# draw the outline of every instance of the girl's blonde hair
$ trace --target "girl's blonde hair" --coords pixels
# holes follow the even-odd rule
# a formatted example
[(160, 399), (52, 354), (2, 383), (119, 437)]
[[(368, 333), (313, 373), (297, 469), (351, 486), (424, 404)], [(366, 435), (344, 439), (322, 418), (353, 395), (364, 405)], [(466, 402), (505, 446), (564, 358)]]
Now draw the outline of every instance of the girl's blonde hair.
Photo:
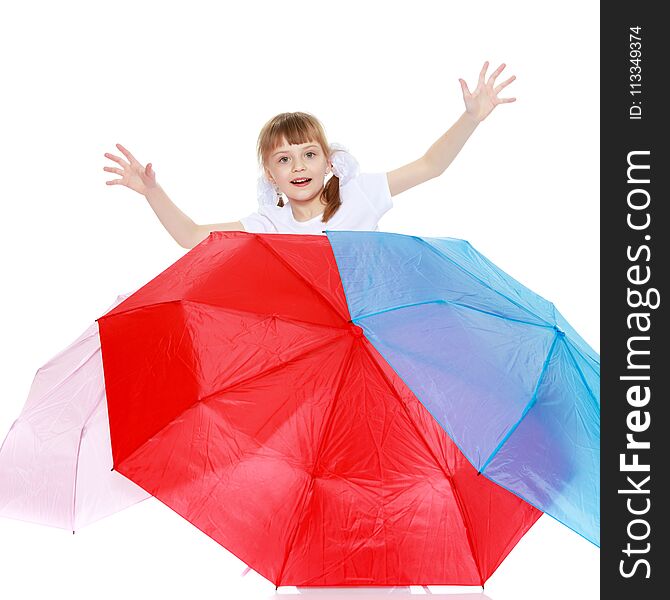
[[(267, 164), (269, 157), (274, 149), (280, 145), (284, 139), (290, 144), (301, 144), (314, 141), (320, 145), (328, 160), (330, 152), (324, 129), (319, 120), (311, 114), (302, 112), (279, 113), (263, 126), (258, 138), (257, 149), (259, 163), (264, 169)], [(326, 223), (337, 211), (341, 204), (339, 192), (339, 179), (333, 174), (325, 186), (324, 193), (326, 204), (321, 222)], [(283, 201), (280, 197), (277, 206), (285, 206)]]

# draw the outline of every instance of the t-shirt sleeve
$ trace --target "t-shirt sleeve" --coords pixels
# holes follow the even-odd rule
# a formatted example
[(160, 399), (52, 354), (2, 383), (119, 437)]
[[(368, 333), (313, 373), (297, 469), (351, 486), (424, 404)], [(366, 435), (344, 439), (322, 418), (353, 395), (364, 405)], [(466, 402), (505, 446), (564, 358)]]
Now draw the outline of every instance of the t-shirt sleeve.
[(370, 203), (377, 214), (380, 217), (393, 207), (393, 203), (388, 183), (387, 174), (385, 173), (361, 173), (356, 179), (361, 190)]
[(265, 216), (256, 212), (254, 212), (247, 216), (240, 219), (245, 231), (253, 233), (268, 233), (274, 231), (271, 221)]

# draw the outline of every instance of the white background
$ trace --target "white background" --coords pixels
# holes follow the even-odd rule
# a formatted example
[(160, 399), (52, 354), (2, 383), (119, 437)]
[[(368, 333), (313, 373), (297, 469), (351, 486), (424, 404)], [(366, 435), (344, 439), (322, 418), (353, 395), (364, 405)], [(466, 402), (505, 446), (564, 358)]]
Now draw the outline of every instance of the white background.
[[(508, 64), (498, 82), (515, 73), (518, 79), (500, 95), (518, 97), (515, 103), (501, 105), (481, 124), (445, 175), (393, 198), (395, 206), (380, 222), (380, 230), (428, 236), (463, 238), (518, 280), (551, 301), (594, 348), (599, 349), (599, 3), (570, 0), (557, 5), (528, 2), (380, 2), (376, 1), (219, 3), (116, 0), (112, 2), (15, 2), (0, 15), (0, 121), (2, 314), (0, 441), (21, 409), (36, 370), (106, 311), (118, 294), (135, 290), (185, 254), (160, 225), (144, 198), (121, 186), (107, 186), (105, 151), (119, 154), (114, 145), (120, 141), (144, 164), (152, 161), (159, 182), (178, 206), (198, 223), (238, 220), (256, 209), (256, 139), (262, 123), (278, 112), (298, 110), (314, 113), (324, 124), (330, 141), (345, 143), (365, 171), (387, 171), (418, 158), (465, 110), (458, 80), (462, 76), (473, 89), (483, 61)], [(73, 534), (0, 518), (0, 595), (9, 598), (66, 597), (263, 598), (274, 595), (274, 586), (252, 572), (240, 578), (245, 565), (157, 501), (149, 500)], [(599, 596), (599, 550), (576, 534), (544, 515), (486, 584), (487, 599), (593, 599)], [(370, 597), (369, 592), (348, 590), (344, 597)], [(459, 588), (432, 588), (434, 593), (460, 593)]]

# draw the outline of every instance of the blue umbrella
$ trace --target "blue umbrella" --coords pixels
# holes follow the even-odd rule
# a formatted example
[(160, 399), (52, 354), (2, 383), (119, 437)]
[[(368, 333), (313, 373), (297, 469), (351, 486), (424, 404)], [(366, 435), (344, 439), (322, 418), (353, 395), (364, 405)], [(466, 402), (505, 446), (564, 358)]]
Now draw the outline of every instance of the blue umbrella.
[(364, 329), (364, 333), (480, 473), (561, 522), (599, 546), (600, 358), (566, 321), (555, 306), (510, 277), (463, 240), (447, 238), (426, 238), (379, 232), (327, 231), (340, 273), (352, 321)]

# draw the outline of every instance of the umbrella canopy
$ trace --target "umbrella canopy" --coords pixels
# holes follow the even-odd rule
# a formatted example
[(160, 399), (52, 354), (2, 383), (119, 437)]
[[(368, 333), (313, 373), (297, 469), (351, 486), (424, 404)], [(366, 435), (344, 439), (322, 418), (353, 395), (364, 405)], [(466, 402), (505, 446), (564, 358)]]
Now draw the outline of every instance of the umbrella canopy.
[(176, 263), (99, 320), (115, 469), (164, 502), (276, 585), (336, 585), (483, 584), (542, 512), (480, 475), (351, 318), (330, 242), (323, 236), (215, 232)]
[[(67, 529), (73, 531), (148, 497), (146, 492), (119, 474), (111, 471), (112, 460), (102, 364), (97, 323), (92, 323), (76, 340), (37, 370), (22, 412), (12, 426), (0, 448), (0, 516), (13, 518)], [(127, 298), (128, 294), (117, 297), (113, 307)]]
[(352, 319), (361, 326), (370, 341), (436, 419), (479, 472), (565, 524), (599, 546), (600, 464), (600, 361), (597, 355), (567, 322), (554, 306), (506, 274), (462, 239), (426, 238), (371, 232), (329, 232), (330, 239)]

